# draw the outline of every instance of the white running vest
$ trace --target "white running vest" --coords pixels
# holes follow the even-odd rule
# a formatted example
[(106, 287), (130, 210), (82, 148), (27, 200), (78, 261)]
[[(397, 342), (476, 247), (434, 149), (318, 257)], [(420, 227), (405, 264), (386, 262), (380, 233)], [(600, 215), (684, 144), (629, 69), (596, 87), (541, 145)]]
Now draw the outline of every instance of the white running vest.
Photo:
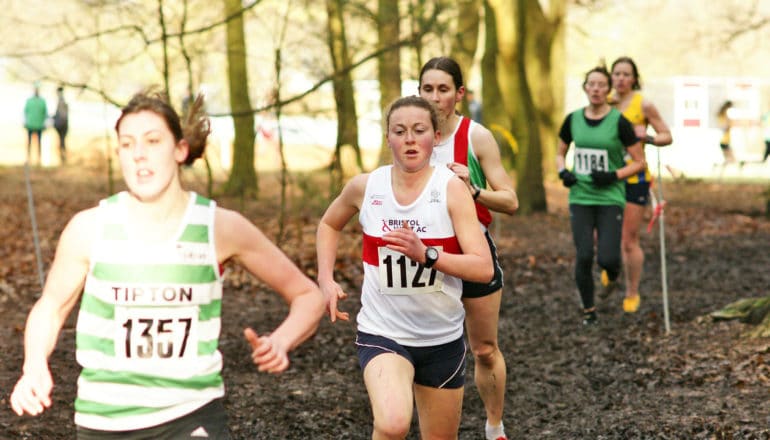
[(413, 203), (407, 206), (400, 205), (393, 195), (391, 177), (392, 166), (385, 166), (375, 170), (369, 175), (359, 217), (363, 230), (363, 253), (364, 279), (362, 289), (362, 307), (357, 316), (358, 331), (390, 338), (403, 345), (417, 347), (443, 344), (461, 338), (463, 331), (464, 310), (461, 300), (462, 283), (460, 279), (424, 267), (400, 253), (388, 250), (382, 237), (388, 231), (401, 228), (405, 220), (427, 246), (441, 247), (445, 252), (456, 253), (461, 252), (447, 208), (447, 183), (455, 175), (445, 167), (434, 167), (433, 173), (422, 192)]
[[(470, 182), (476, 185), (483, 189), (487, 188), (487, 180), (474, 149), (471, 135), (475, 127), (479, 124), (467, 117), (461, 117), (458, 123), (449, 137), (434, 147), (430, 162), (432, 166), (446, 165), (455, 162), (466, 165), (468, 167)], [(489, 225), (492, 221), (492, 215), (488, 208), (476, 201), (475, 205), (477, 213), (477, 217), (482, 225), (482, 230), (486, 231)]]
[(100, 202), (99, 208), (103, 229), (91, 253), (91, 265), (86, 281), (78, 316), (76, 338), (76, 358), (83, 368), (78, 381), (78, 394), (75, 404), (75, 423), (86, 428), (111, 431), (140, 429), (167, 422), (189, 413), (225, 394), (221, 375), (222, 357), (218, 349), (222, 292), (222, 282), (213, 240), (216, 203), (192, 193), (178, 232), (166, 242), (148, 243), (129, 236), (126, 224), (126, 193), (122, 192)]
[[(430, 160), (431, 165), (445, 165), (454, 162), (455, 146), (455, 138), (460, 127), (460, 122), (458, 122), (451, 135), (434, 147)], [(476, 157), (473, 148), (471, 134), (477, 122), (471, 120), (467, 133), (468, 152), (470, 157)]]

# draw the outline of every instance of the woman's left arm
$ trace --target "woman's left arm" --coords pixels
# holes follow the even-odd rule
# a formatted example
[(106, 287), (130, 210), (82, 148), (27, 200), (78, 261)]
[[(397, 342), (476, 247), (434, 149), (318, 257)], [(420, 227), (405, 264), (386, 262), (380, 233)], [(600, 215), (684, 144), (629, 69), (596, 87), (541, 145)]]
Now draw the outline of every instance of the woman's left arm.
[[(232, 258), (275, 291), (289, 304), (289, 313), (282, 323), (268, 336), (258, 337), (262, 349), (255, 347), (252, 338), (250, 341), (255, 349), (252, 356), (262, 371), (279, 372), (288, 367), (288, 359), (285, 355), (311, 336), (316, 330), (324, 309), (324, 301), (318, 286), (309, 278), (272, 242), (253, 224), (239, 213), (219, 207), (216, 214), (215, 228), (217, 252), (220, 263)], [(282, 358), (272, 362), (267, 360), (268, 355), (259, 363), (257, 353), (265, 354), (268, 350), (266, 342), (269, 342), (277, 357)]]
[[(480, 282), (489, 282), (494, 276), (494, 268), (489, 246), (476, 218), (475, 210), (471, 209), (472, 204), (460, 183), (453, 179), (448, 184), (448, 209), (456, 236), (462, 250), (462, 256), (448, 254), (444, 261), (437, 261), (435, 267), (442, 272), (448, 273), (449, 268), (456, 269), (463, 272), (454, 275), (465, 280)], [(460, 257), (456, 261), (454, 257)]]
[(635, 174), (643, 171), (647, 167), (643, 147), (641, 142), (637, 142), (626, 148), (627, 153), (632, 157), (632, 161), (621, 168), (617, 169), (616, 173), (619, 180), (625, 179)]
[(660, 147), (666, 146), (671, 144), (673, 140), (671, 132), (668, 126), (660, 115), (655, 105), (651, 101), (643, 100), (642, 107), (645, 117), (656, 133), (643, 139), (641, 139), (647, 143)]
[(483, 188), (475, 200), (493, 211), (513, 215), (518, 208), (519, 202), (511, 179), (503, 166), (498, 144), (491, 132), (480, 124), (476, 124), (471, 136), (473, 147), (490, 188)]

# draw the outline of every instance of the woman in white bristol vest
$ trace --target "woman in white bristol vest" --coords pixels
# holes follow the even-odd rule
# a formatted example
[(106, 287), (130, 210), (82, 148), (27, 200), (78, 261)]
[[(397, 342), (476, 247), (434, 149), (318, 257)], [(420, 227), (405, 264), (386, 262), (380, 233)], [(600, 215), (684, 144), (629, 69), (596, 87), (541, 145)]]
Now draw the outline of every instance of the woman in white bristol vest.
[(324, 214), (317, 231), (318, 281), (327, 299), (330, 318), (347, 320), (349, 315), (338, 310), (338, 301), (347, 296), (332, 277), (341, 230), (356, 213), (362, 228), (364, 277), (361, 296), (362, 305), (356, 319), (358, 330), (356, 340), (359, 360), (374, 416), (372, 439), (404, 439), (408, 434), (416, 401), (421, 438), (457, 438), (461, 414), (467, 349), (463, 337), (462, 278), (487, 283), (494, 277), (490, 252), (475, 216), (472, 198), (464, 183), (446, 167), (429, 165), (432, 151), (439, 138), (436, 113), (429, 102), (417, 96), (399, 98), (390, 107), (385, 116), (386, 138), (395, 163), (358, 176), (349, 181)]
[(43, 293), (29, 314), (24, 338), (25, 356), (22, 374), (9, 400), (16, 414), (38, 415), (51, 406), (52, 379), (47, 362), (66, 317), (80, 299), (76, 336), (76, 359), (82, 367), (75, 404), (75, 421), (78, 439), (191, 438), (230, 439), (223, 403), (222, 357), (219, 348), (223, 278), (220, 267), (232, 259), (268, 285), (290, 305), (287, 318), (267, 336), (258, 336), (252, 329), (244, 329), (250, 355), (258, 370), (277, 374), (289, 366), (288, 352), (313, 334), (324, 311), (321, 291), (255, 226), (240, 214), (217, 206), (215, 202), (183, 189), (179, 176), (180, 166), (192, 164), (204, 151), (210, 126), (200, 95), (183, 122), (161, 93), (146, 91), (134, 96), (117, 119), (117, 153), (127, 189), (74, 216), (63, 230)]

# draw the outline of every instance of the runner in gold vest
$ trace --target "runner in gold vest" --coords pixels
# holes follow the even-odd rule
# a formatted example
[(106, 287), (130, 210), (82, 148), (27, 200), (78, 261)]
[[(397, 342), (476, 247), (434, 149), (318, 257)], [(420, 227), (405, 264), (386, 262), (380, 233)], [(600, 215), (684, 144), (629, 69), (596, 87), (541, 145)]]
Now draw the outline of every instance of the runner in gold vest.
[[(634, 61), (628, 57), (621, 57), (613, 62), (611, 70), (614, 92), (609, 100), (631, 123), (638, 138), (644, 143), (661, 147), (671, 144), (672, 138), (669, 128), (663, 120), (654, 104), (640, 94), (641, 84), (637, 67)], [(649, 202), (649, 194), (652, 177), (647, 167), (642, 171), (632, 175), (626, 181), (626, 206), (624, 212), (622, 236), (622, 252), (626, 291), (622, 309), (628, 313), (635, 313), (640, 307), (639, 285), (643, 268), (644, 255), (640, 245), (640, 229), (645, 210)], [(601, 281), (606, 295), (614, 289), (617, 281), (610, 279), (604, 270)], [(648, 125), (652, 126), (656, 134), (650, 136), (647, 132)]]

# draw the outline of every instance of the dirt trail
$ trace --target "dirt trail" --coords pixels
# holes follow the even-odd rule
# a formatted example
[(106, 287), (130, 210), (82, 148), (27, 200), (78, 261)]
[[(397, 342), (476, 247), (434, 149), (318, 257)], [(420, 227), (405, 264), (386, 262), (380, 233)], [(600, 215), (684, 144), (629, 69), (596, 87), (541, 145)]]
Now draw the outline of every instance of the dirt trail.
[[(666, 228), (671, 334), (664, 334), (657, 230), (641, 237), (646, 256), (642, 309), (636, 315), (623, 315), (620, 295), (599, 303), (599, 326), (586, 329), (581, 324), (577, 295), (572, 276), (574, 255), (566, 212), (565, 191), (558, 187), (548, 188), (551, 213), (525, 217), (500, 218), (495, 231), (506, 283), (500, 321), (500, 343), (509, 365), (505, 423), (510, 439), (770, 439), (770, 411), (767, 406), (770, 375), (770, 341), (741, 339), (745, 326), (736, 322), (711, 322), (707, 313), (739, 298), (768, 295), (770, 283), (770, 225), (763, 212), (762, 186), (667, 182)], [(272, 328), (285, 312), (285, 306), (258, 283), (234, 268), (229, 268), (220, 348), (225, 356), (226, 403), (234, 439), (368, 439), (370, 434), (369, 406), (353, 347), (354, 325), (323, 322), (317, 335), (293, 354), (291, 369), (278, 377), (258, 374), (250, 363), (240, 329), (248, 325), (263, 331)], [(23, 363), (22, 332), (25, 318), (39, 289), (21, 168), (0, 168), (0, 260), (0, 305), (6, 324), (0, 328), (4, 342), (0, 366), (0, 439), (74, 439), (72, 416), (77, 366), (74, 361), (73, 316), (65, 327), (50, 363), (56, 383), (53, 408), (39, 418), (17, 418), (9, 409), (7, 399)], [(33, 175), (42, 250), (47, 265), (51, 260), (58, 235), (73, 212), (93, 205), (106, 194), (103, 176), (68, 169), (35, 171)], [(312, 276), (314, 272), (314, 217), (304, 213), (289, 229), (285, 249)], [(359, 309), (357, 290), (361, 275), (358, 259), (358, 236), (349, 228), (340, 258), (344, 268), (339, 277), (353, 295), (343, 306), (352, 311)], [(460, 439), (481, 439), (484, 417), (469, 364)], [(244, 211), (273, 237), (275, 216), (268, 201), (242, 207), (221, 199), (220, 203)], [(409, 439), (418, 439), (415, 424)]]

